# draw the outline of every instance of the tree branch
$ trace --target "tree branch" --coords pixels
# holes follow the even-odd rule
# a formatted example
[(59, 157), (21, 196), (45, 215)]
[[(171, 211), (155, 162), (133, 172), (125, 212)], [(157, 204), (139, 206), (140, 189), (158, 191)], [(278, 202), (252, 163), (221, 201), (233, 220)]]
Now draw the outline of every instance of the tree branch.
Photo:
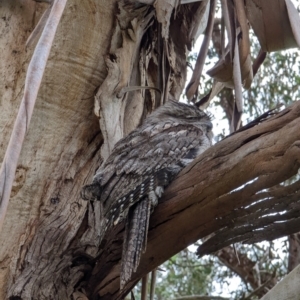
[(238, 258), (235, 252), (233, 247), (227, 247), (217, 251), (216, 255), (222, 263), (239, 276), (243, 280), (245, 284), (249, 283), (253, 290), (253, 294), (257, 295), (257, 296), (261, 297), (277, 283), (277, 280), (275, 275), (268, 272), (264, 273), (264, 277), (261, 284), (258, 279), (257, 273), (255, 270), (255, 262), (251, 261), (244, 253), (238, 253)]
[(254, 242), (266, 239), (272, 239), (295, 232), (300, 231), (300, 222), (297, 216), (299, 205), (295, 196), (299, 188), (298, 182), (288, 186), (278, 185), (297, 173), (300, 163), (300, 133), (298, 126), (300, 119), (300, 101), (290, 107), (254, 127), (230, 136), (209, 149), (191, 165), (184, 169), (177, 178), (169, 187), (151, 217), (149, 230), (147, 251), (142, 257), (139, 268), (123, 291), (119, 294), (119, 275), (121, 254), (123, 225), (118, 226), (102, 243), (97, 262), (88, 283), (88, 288), (91, 292), (90, 298), (95, 299), (99, 296), (103, 299), (121, 299), (135, 284), (141, 277), (187, 246), (208, 235), (215, 235), (203, 244), (198, 251), (199, 255), (209, 254), (235, 242), (242, 241)]

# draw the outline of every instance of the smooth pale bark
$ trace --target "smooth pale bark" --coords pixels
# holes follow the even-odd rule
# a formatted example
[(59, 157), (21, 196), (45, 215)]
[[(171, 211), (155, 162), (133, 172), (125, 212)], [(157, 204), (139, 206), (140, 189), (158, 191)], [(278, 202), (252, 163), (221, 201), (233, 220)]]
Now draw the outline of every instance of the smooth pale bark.
[(300, 265), (299, 265), (291, 272), (261, 299), (262, 300), (286, 300), (284, 299), (293, 300), (297, 300), (299, 299), (300, 291), (299, 279), (300, 275)]
[[(103, 58), (106, 54), (112, 32), (115, 1), (85, 1), (75, 0), (68, 3), (57, 32), (30, 125), (17, 167), (16, 176), (3, 229), (0, 235), (0, 298), (4, 300), (13, 283), (18, 283), (18, 276), (25, 269), (39, 259), (44, 262), (49, 261), (67, 249), (79, 227), (86, 211), (86, 203), (80, 200), (79, 192), (83, 183), (90, 178), (101, 161), (99, 150), (102, 139), (97, 119), (93, 112), (95, 90), (106, 76), (106, 68)], [(0, 121), (1, 135), (0, 152), (1, 162), (4, 155), (23, 91), (26, 68), (32, 54), (32, 48), (25, 49), (26, 41), (42, 13), (47, 8), (47, 4), (38, 4), (30, 0), (7, 1), (0, 2), (1, 21), (0, 25), (1, 53), (0, 68), (1, 76)], [(37, 277), (41, 277), (44, 272), (53, 277), (53, 273), (42, 263), (39, 268), (33, 267)], [(40, 241), (38, 248), (29, 250), (29, 246), (36, 240)], [(29, 299), (30, 287), (24, 293)], [(55, 239), (61, 240), (54, 248)], [(25, 262), (26, 255), (31, 256)]]

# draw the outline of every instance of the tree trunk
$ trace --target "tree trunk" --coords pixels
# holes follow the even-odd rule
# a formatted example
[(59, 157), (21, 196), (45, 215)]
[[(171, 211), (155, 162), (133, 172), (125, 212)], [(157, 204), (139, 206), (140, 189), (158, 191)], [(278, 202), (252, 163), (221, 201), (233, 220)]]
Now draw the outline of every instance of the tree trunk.
[[(80, 199), (79, 193), (83, 183), (91, 179), (97, 166), (101, 163), (100, 148), (103, 141), (98, 122), (93, 112), (94, 93), (107, 74), (104, 58), (107, 53), (113, 29), (115, 6), (115, 1), (85, 1), (75, 0), (68, 3), (56, 36), (30, 125), (19, 161), (6, 219), (1, 233), (0, 262), (0, 298), (5, 299), (13, 295), (19, 295), (24, 299), (69, 299), (60, 293), (67, 284), (60, 275), (63, 266), (71, 264), (69, 248), (75, 241), (86, 212), (87, 203)], [(25, 72), (34, 48), (25, 49), (26, 40), (43, 12), (47, 8), (47, 4), (39, 4), (29, 0), (12, 1), (6, 0), (0, 2), (1, 76), (0, 124), (1, 132), (0, 155), (2, 162), (23, 92)], [(72, 281), (83, 275), (78, 269)], [(68, 258), (64, 260), (66, 264), (61, 264), (63, 256)]]
[[(0, 261), (0, 281), (1, 287), (0, 298), (17, 297), (24, 299), (68, 299), (85, 291), (83, 283), (93, 264), (90, 259), (98, 255), (99, 239), (99, 204), (91, 205), (81, 199), (79, 193), (83, 185), (90, 182), (96, 169), (107, 156), (117, 140), (137, 126), (146, 115), (166, 100), (168, 93), (178, 98), (184, 86), (186, 70), (186, 47), (190, 47), (197, 31), (199, 21), (192, 16), (202, 4), (193, 4), (177, 10), (177, 17), (162, 35), (161, 26), (154, 17), (154, 10), (152, 6), (129, 4), (125, 5), (120, 1), (92, 1), (69, 0), (57, 32), (43, 79), (29, 129), (18, 164), (6, 218), (1, 234)], [(2, 48), (0, 89), (2, 93), (0, 126), (1, 130), (0, 157), (4, 156), (23, 92), (26, 69), (33, 52), (34, 44), (26, 49), (26, 41), (48, 4), (34, 2), (30, 0), (3, 0), (0, 4), (1, 11), (0, 36)], [(160, 92), (153, 90), (125, 90), (129, 86), (148, 86), (158, 88)], [(100, 118), (101, 132), (96, 115)], [(163, 13), (159, 19), (165, 19)]]
[(300, 261), (300, 233), (296, 233), (296, 234), (291, 235), (288, 237), (289, 245), (289, 249), (288, 268), (288, 272), (291, 272), (295, 267), (299, 265)]
[(299, 265), (292, 271), (282, 280), (271, 290), (259, 300), (280, 300), (284, 299), (293, 300), (297, 300), (299, 299), (300, 291), (299, 279), (300, 271), (300, 267)]

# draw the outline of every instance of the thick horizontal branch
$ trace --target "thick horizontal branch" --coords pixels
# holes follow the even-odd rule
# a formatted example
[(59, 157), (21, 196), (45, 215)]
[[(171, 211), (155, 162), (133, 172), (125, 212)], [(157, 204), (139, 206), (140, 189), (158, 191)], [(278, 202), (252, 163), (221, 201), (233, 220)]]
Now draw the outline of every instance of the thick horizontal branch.
[(193, 163), (181, 172), (178, 177), (169, 187), (151, 217), (148, 238), (147, 252), (142, 256), (139, 268), (124, 291), (119, 292), (119, 278), (123, 225), (118, 226), (102, 245), (103, 249), (99, 256), (88, 285), (91, 292), (91, 298), (95, 299), (99, 296), (103, 299), (120, 299), (128, 292), (141, 277), (189, 245), (206, 236), (212, 236), (199, 249), (199, 255), (209, 254), (234, 242), (247, 240), (251, 242), (272, 238), (292, 233), (300, 230), (300, 220), (296, 217), (299, 210), (299, 205), (295, 196), (298, 191), (298, 182), (288, 186), (278, 185), (297, 173), (300, 165), (300, 133), (299, 129), (300, 117), (300, 101), (290, 107), (252, 128), (237, 133), (227, 138), (210, 148)]

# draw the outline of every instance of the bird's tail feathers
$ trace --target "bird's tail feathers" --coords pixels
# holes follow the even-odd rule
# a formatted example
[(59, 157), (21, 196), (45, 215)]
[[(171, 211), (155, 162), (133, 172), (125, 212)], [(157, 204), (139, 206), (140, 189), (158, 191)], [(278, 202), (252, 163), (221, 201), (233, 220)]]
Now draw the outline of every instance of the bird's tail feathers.
[(132, 276), (133, 272), (136, 272), (138, 266), (140, 261), (141, 255), (146, 249), (147, 241), (147, 237), (151, 207), (151, 200), (147, 197), (140, 201), (130, 209), (126, 224), (123, 245), (121, 272), (120, 282), (121, 290), (128, 283)]

